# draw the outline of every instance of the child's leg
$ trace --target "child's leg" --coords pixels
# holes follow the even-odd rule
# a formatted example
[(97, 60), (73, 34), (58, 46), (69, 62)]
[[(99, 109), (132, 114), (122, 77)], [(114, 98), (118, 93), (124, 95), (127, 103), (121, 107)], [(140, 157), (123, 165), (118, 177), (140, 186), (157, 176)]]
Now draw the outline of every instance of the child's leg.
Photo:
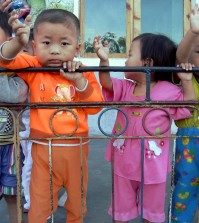
[(10, 223), (16, 223), (17, 215), (17, 206), (16, 195), (4, 195), (4, 199), (5, 199), (7, 204), (8, 210), (9, 215)]
[[(33, 143), (32, 146), (32, 156), (33, 162), (31, 175), (30, 190), (30, 198), (31, 202), (30, 207), (28, 214), (28, 223), (46, 222), (48, 217), (51, 215), (51, 206), (52, 204), (50, 186), (50, 179), (49, 156), (49, 151), (48, 146), (45, 146)], [(53, 186), (53, 205), (54, 211), (56, 210), (58, 201), (58, 192), (61, 187), (62, 177), (57, 175), (56, 162), (60, 162), (60, 159), (57, 153), (56, 148), (52, 147), (52, 155), (53, 171), (52, 176)], [(64, 171), (64, 169), (61, 170)]]
[(126, 178), (118, 176), (119, 175), (114, 174), (114, 194), (108, 211), (109, 215), (111, 215), (114, 221), (118, 223), (121, 222), (127, 222), (131, 220), (136, 218), (139, 214), (139, 212), (137, 204), (137, 195), (139, 188), (140, 183), (135, 181), (130, 180)]
[(7, 204), (10, 222), (11, 223), (16, 223), (17, 215), (17, 211), (16, 192), (16, 176), (15, 171), (16, 173), (15, 167), (15, 163), (14, 146), (12, 145), (3, 145), (5, 146), (0, 146), (0, 163), (1, 161), (0, 174), (1, 178), (0, 179), (0, 193), (2, 193), (5, 200)]
[[(173, 194), (172, 207), (172, 222), (193, 222), (194, 216), (197, 210), (198, 206), (199, 184), (199, 146), (197, 138), (185, 137), (187, 138), (177, 138), (176, 143), (176, 152), (175, 175), (175, 185)], [(192, 136), (199, 135), (199, 129), (195, 128), (185, 128), (178, 131), (178, 135), (183, 136)]]
[(22, 141), (21, 144), (23, 152), (25, 157), (24, 162), (24, 164), (22, 168), (22, 186), (24, 190), (24, 195), (26, 202), (24, 205), (24, 208), (28, 210), (29, 210), (30, 206), (30, 192), (29, 194), (30, 181), (32, 165), (32, 159), (31, 152), (32, 142), (28, 140), (26, 141)]
[[(88, 144), (87, 144), (83, 146), (82, 157), (82, 167), (81, 169), (81, 164), (80, 149), (78, 145), (78, 147), (74, 147), (66, 148), (68, 151), (66, 155), (65, 160), (67, 167), (65, 171), (64, 178), (66, 183), (65, 186), (67, 191), (68, 197), (66, 202), (65, 205), (67, 212), (67, 223), (81, 223), (83, 218), (86, 214), (87, 209), (86, 204), (87, 189), (88, 179), (87, 161), (88, 157)], [(83, 183), (81, 186), (81, 177), (83, 179)], [(82, 172), (81, 174), (81, 170), (82, 168)]]
[[(154, 184), (144, 184), (143, 199), (143, 216), (144, 222), (148, 223), (151, 222), (160, 223), (165, 222), (165, 215), (164, 211), (165, 207), (166, 191), (166, 182), (162, 182), (164, 183)], [(139, 199), (139, 212), (141, 212), (140, 200), (140, 196)]]

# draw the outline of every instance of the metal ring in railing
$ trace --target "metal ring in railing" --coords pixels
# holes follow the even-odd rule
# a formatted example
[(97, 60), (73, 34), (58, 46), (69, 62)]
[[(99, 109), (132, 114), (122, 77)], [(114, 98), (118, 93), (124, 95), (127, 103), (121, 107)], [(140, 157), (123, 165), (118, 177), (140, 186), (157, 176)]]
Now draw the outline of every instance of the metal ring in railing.
[[(168, 131), (171, 127), (172, 121), (171, 115), (170, 115), (168, 111), (162, 108), (151, 108), (153, 109), (149, 109), (144, 115), (142, 120), (142, 124), (144, 129), (149, 135), (154, 136), (161, 135)], [(152, 133), (146, 126), (145, 121), (146, 123), (146, 119), (150, 112), (151, 114), (151, 112), (155, 110), (160, 110), (164, 112), (168, 115), (169, 120), (169, 124), (167, 128), (161, 132), (159, 132), (156, 134), (157, 133)]]
[[(52, 131), (55, 135), (59, 137), (60, 136), (68, 137), (73, 136), (73, 134), (77, 131), (79, 124), (79, 119), (77, 115), (72, 109), (64, 108), (60, 108), (53, 112), (50, 118), (50, 127)], [(76, 120), (76, 125), (74, 129), (71, 133), (65, 134), (60, 134), (55, 131), (52, 124), (53, 117), (57, 114), (57, 113), (62, 112), (65, 111), (69, 112), (73, 115)]]
[[(114, 137), (122, 135), (126, 130), (128, 126), (129, 120), (127, 114), (121, 109), (116, 107), (112, 108), (114, 107), (110, 108), (107, 108), (103, 110), (100, 114), (98, 118), (98, 126), (100, 131), (106, 136), (110, 137)], [(104, 131), (101, 126), (101, 121), (102, 115), (108, 111), (110, 110), (117, 110), (117, 111), (122, 113), (124, 116), (126, 120), (126, 122), (125, 126), (123, 130), (116, 134), (109, 134)]]

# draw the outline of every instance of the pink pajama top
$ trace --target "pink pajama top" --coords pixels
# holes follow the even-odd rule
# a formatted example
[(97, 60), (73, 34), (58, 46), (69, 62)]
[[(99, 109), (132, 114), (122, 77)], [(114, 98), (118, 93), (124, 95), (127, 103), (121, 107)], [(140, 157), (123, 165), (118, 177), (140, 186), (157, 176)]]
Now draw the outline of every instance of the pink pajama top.
[[(148, 136), (148, 132), (151, 134), (161, 134), (164, 136), (170, 136), (171, 132), (170, 123), (170, 117), (174, 120), (183, 119), (192, 116), (188, 109), (184, 108), (170, 108), (158, 109), (139, 107), (123, 107), (122, 110), (127, 114), (129, 121), (127, 129), (123, 134), (123, 136)], [(135, 138), (125, 139), (119, 138), (114, 138), (109, 142), (105, 158), (110, 162), (114, 160), (114, 173), (122, 177), (137, 181), (141, 181), (141, 139)], [(167, 174), (170, 169), (170, 138), (157, 138), (144, 138), (144, 184), (150, 184), (161, 183), (166, 181)], [(104, 97), (106, 101), (128, 101), (132, 102), (137, 101), (144, 101), (146, 96), (140, 96), (138, 97), (133, 95), (135, 84), (129, 80), (112, 78), (113, 86), (113, 93), (111, 94), (103, 88)], [(164, 81), (159, 81), (153, 88), (151, 91), (151, 101), (183, 101), (183, 94), (181, 89), (174, 84)], [(118, 111), (117, 116), (112, 133), (117, 133), (124, 129), (126, 122), (125, 116), (120, 112)], [(111, 154), (115, 154), (113, 159)]]

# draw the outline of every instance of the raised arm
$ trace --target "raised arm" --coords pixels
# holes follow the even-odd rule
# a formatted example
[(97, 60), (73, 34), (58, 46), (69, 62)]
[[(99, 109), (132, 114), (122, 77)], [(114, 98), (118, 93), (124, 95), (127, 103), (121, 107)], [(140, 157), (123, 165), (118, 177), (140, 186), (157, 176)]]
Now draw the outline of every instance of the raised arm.
[(199, 8), (197, 3), (191, 11), (188, 17), (189, 17), (190, 23), (190, 28), (180, 43), (177, 50), (177, 59), (178, 63), (184, 63), (189, 62), (189, 58), (194, 47), (195, 43), (195, 42), (199, 36)]
[(0, 48), (0, 61), (3, 63), (9, 63), (10, 60), (14, 59), (19, 52), (26, 46), (29, 40), (30, 28), (29, 24), (30, 22), (30, 16), (27, 16), (25, 23), (21, 23), (18, 19), (18, 16), (15, 10), (14, 9), (11, 13), (11, 15), (8, 22), (12, 26), (15, 37), (10, 40), (3, 43)]
[[(93, 42), (93, 46), (96, 52), (96, 53), (100, 60), (100, 66), (109, 66), (109, 61), (108, 57), (109, 49), (108, 43), (107, 42), (105, 46), (103, 46), (101, 40), (101, 36), (96, 36), (98, 37), (95, 37)], [(110, 72), (99, 71), (99, 77), (100, 83), (104, 89), (105, 89), (111, 92), (113, 91), (113, 86), (112, 81), (110, 76)]]
[(194, 89), (193, 83), (192, 81), (192, 77), (193, 75), (191, 71), (193, 69), (191, 68), (195, 66), (194, 65), (189, 63), (182, 63), (178, 66), (188, 71), (189, 69), (190, 71), (189, 73), (184, 73), (182, 72), (178, 73), (178, 77), (180, 78), (183, 92), (185, 102), (187, 100), (196, 100), (196, 95)]

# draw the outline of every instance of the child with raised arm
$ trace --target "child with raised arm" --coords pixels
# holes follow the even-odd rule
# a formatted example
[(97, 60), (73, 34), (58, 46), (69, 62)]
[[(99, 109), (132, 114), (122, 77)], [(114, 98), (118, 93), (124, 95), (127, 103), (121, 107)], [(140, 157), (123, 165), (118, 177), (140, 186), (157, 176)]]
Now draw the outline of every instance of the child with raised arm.
[[(177, 135), (180, 137), (176, 139), (176, 153), (174, 182), (175, 186), (174, 187), (172, 203), (172, 222), (183, 222), (190, 223), (194, 221), (194, 216), (198, 208), (199, 186), (199, 139), (191, 136), (199, 136), (199, 123), (198, 119), (199, 115), (198, 106), (196, 108), (193, 112), (193, 117), (182, 120), (176, 121), (176, 124), (178, 128)], [(189, 15), (190, 28), (180, 43), (177, 49), (177, 59), (179, 63), (184, 63), (189, 62), (193, 64), (197, 67), (199, 66), (199, 8), (197, 4), (196, 4)], [(196, 96), (196, 100), (199, 100), (199, 73), (194, 71), (192, 80)]]
[[(68, 11), (60, 9), (49, 9), (41, 12), (38, 16), (34, 24), (34, 37), (33, 46), (35, 56), (19, 53), (29, 40), (30, 27), (29, 26), (29, 17), (26, 18), (25, 24), (20, 23), (14, 10), (9, 22), (12, 26), (15, 33), (15, 38), (8, 42), (4, 42), (0, 48), (1, 52), (0, 65), (10, 69), (14, 69), (32, 67), (58, 67), (62, 66), (67, 67), (69, 72), (64, 72), (63, 68), (58, 72), (36, 72), (18, 73), (28, 84), (30, 89), (30, 102), (65, 102), (67, 104), (71, 102), (82, 102), (103, 101), (100, 87), (93, 72), (80, 73), (75, 71), (82, 63), (73, 61), (74, 57), (78, 56), (80, 49), (79, 37), (80, 33), (80, 24), (78, 19), (75, 15)], [(67, 190), (68, 198), (65, 204), (67, 212), (67, 222), (80, 223), (82, 220), (82, 209), (84, 206), (84, 215), (86, 212), (86, 198), (88, 175), (87, 169), (88, 147), (88, 139), (84, 137), (80, 143), (80, 139), (56, 140), (52, 141), (52, 174), (53, 206), (55, 211), (57, 207), (59, 189), (63, 187)], [(69, 110), (43, 109), (32, 109), (30, 113), (30, 137), (37, 138), (49, 137), (53, 138), (59, 135), (71, 135), (79, 137), (84, 136), (88, 136), (88, 114), (95, 114), (101, 110), (98, 108), (90, 108), (82, 107)], [(45, 140), (34, 140), (32, 146), (32, 156), (33, 162), (30, 187), (30, 196), (31, 204), (28, 216), (28, 223), (45, 222), (51, 214), (50, 178), (49, 173), (49, 143)], [(84, 204), (82, 208), (81, 193), (82, 189), (84, 194)], [(81, 169), (83, 172), (83, 185), (81, 185)]]
[[(14, 146), (12, 142), (4, 141), (2, 140), (6, 139), (11, 138), (13, 134), (13, 130), (14, 126), (12, 117), (9, 111), (1, 108), (0, 111), (0, 136), (1, 140), (0, 145), (0, 194), (5, 200), (7, 204), (9, 217), (9, 223), (16, 223), (17, 215), (16, 189), (17, 184), (16, 179), (15, 156)], [(20, 103), (24, 102), (27, 98), (28, 92), (28, 87), (22, 79), (12, 72), (7, 73), (0, 73), (0, 102), (13, 103)], [(9, 14), (0, 11), (0, 44), (8, 40), (12, 37), (12, 27), (8, 24)], [(16, 116), (18, 111), (11, 110)]]
[[(156, 135), (170, 136), (171, 132), (170, 123), (170, 117), (176, 120), (192, 116), (187, 108), (162, 108), (126, 107), (122, 110), (127, 114), (129, 121), (128, 126), (123, 136), (137, 136), (138, 138), (111, 140), (106, 151), (106, 159), (110, 162), (114, 160), (114, 195), (113, 202), (109, 209), (109, 214), (113, 214), (115, 223), (127, 222), (137, 217), (140, 213), (141, 207), (141, 200), (140, 196), (141, 184), (143, 183), (143, 217), (145, 222), (165, 222), (165, 215), (164, 210), (166, 190), (166, 181), (168, 172), (170, 169), (170, 142), (169, 138), (156, 138)], [(176, 56), (176, 45), (168, 37), (161, 35), (148, 33), (144, 33), (133, 39), (130, 47), (128, 59), (126, 61), (126, 66), (146, 66), (150, 67), (157, 66), (175, 66)], [(144, 101), (146, 97), (146, 74), (143, 72), (125, 72), (126, 79), (121, 79), (111, 78), (109, 72), (99, 72), (99, 77), (104, 97), (106, 101)], [(150, 95), (152, 101), (174, 101), (191, 100), (196, 97), (192, 88), (191, 73), (179, 73), (184, 88), (183, 90), (168, 81), (171, 80), (171, 72), (164, 73), (160, 72), (151, 72)], [(94, 38), (94, 47), (100, 60), (100, 66), (107, 66), (109, 65), (107, 48), (103, 47), (100, 36)], [(114, 127), (112, 133), (117, 134), (125, 127), (126, 123), (124, 115), (120, 112), (118, 112)], [(141, 181), (141, 141), (140, 136), (147, 136), (154, 135), (154, 138), (144, 138), (144, 182)]]

